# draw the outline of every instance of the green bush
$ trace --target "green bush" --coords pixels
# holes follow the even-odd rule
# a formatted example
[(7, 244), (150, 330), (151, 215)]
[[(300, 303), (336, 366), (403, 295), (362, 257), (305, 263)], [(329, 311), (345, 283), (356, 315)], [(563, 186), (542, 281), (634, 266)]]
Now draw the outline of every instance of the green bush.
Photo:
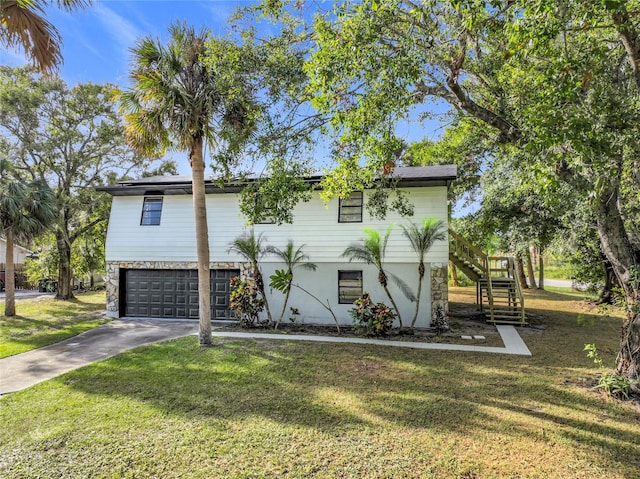
[(354, 302), (354, 308), (350, 310), (356, 332), (368, 336), (381, 336), (385, 335), (391, 330), (393, 323), (396, 318), (396, 315), (391, 308), (383, 303), (374, 303), (371, 299), (369, 293), (364, 292), (362, 296)]
[(599, 380), (598, 387), (606, 391), (609, 395), (625, 399), (629, 399), (629, 396), (631, 387), (629, 379), (613, 372), (609, 372), (602, 375)]
[(261, 322), (258, 315), (264, 310), (265, 304), (263, 299), (259, 297), (257, 289), (252, 285), (243, 280), (238, 277), (234, 277), (229, 281), (232, 289), (230, 297), (230, 307), (234, 310), (239, 323), (243, 327), (248, 328), (268, 323), (268, 320)]

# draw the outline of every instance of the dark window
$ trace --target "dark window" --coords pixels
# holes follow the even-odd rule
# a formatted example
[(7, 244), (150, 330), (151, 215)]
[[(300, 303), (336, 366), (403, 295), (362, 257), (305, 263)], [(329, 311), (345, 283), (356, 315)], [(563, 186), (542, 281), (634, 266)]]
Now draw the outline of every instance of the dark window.
[(160, 225), (161, 216), (162, 208), (162, 198), (153, 198), (145, 197), (144, 200), (141, 219), (141, 225)]
[(362, 296), (363, 290), (362, 271), (338, 271), (338, 284), (339, 304), (351, 304)]
[(339, 210), (339, 223), (347, 223), (362, 222), (363, 192), (359, 191), (357, 192), (353, 192), (348, 198), (340, 199)]

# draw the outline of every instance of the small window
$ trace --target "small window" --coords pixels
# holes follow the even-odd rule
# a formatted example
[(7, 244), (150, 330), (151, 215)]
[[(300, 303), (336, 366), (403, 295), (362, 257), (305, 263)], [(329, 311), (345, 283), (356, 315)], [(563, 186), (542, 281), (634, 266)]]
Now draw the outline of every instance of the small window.
[(362, 222), (363, 192), (359, 191), (357, 192), (353, 192), (348, 198), (340, 199), (339, 210), (339, 223), (351, 223)]
[(162, 206), (163, 198), (155, 198), (145, 197), (143, 205), (141, 221), (140, 225), (160, 225), (161, 214), (162, 210)]
[(270, 208), (265, 208), (264, 215), (262, 219), (258, 224), (275, 224), (276, 222), (274, 217), (271, 213), (272, 209)]
[(338, 271), (338, 284), (339, 304), (351, 304), (362, 296), (363, 292), (362, 271)]

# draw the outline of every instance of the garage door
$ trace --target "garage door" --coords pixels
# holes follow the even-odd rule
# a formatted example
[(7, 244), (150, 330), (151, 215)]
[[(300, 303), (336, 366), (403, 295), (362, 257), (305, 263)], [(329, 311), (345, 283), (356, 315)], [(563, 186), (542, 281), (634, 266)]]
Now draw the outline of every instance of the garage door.
[[(130, 317), (174, 318), (179, 319), (198, 319), (198, 287), (197, 270), (125, 270), (124, 315)], [(229, 307), (230, 288), (229, 283), (230, 278), (239, 275), (239, 270), (211, 270), (211, 297), (212, 319), (224, 320), (235, 319)]]

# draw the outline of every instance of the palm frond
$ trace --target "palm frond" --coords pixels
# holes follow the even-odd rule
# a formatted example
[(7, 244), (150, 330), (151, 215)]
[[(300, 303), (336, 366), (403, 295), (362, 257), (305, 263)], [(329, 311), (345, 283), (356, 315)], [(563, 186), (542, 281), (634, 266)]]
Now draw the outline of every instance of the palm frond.
[(376, 263), (375, 259), (372, 254), (371, 250), (366, 247), (366, 245), (356, 244), (355, 243), (348, 246), (341, 255), (341, 257), (345, 257), (349, 259), (350, 262), (357, 261), (363, 261), (369, 264)]
[(387, 275), (389, 275), (407, 299), (412, 302), (416, 302), (416, 296), (406, 282), (398, 276), (392, 273), (387, 272)]
[(0, 42), (9, 47), (21, 47), (27, 56), (36, 66), (40, 70), (46, 73), (52, 73), (62, 61), (61, 49), (62, 39), (54, 25), (45, 18), (45, 7), (55, 2), (58, 7), (69, 11), (84, 8), (91, 4), (91, 0), (58, 0), (54, 2), (45, 0), (3, 0), (0, 4), (0, 23), (2, 27), (2, 33), (0, 37)]
[(253, 229), (232, 241), (229, 246), (227, 252), (234, 252), (239, 254), (253, 264), (256, 265), (264, 255), (268, 252), (267, 248), (263, 244), (266, 239), (261, 232), (257, 237)]

